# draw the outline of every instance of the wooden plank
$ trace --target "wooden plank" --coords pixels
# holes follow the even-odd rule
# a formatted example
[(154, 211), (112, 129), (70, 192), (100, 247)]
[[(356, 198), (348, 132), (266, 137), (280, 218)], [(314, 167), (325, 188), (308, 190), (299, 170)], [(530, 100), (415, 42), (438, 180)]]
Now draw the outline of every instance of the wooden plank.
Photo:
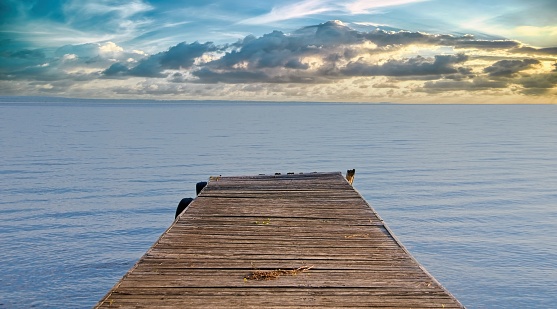
[[(96, 308), (301, 308), (464, 308), (460, 303), (415, 261), (405, 248), (394, 237), (377, 214), (339, 173), (314, 173), (308, 174), (213, 178), (201, 193), (139, 261), (97, 304)], [(251, 280), (254, 272), (280, 274), (273, 280)], [(295, 272), (301, 267), (312, 267), (306, 271)]]

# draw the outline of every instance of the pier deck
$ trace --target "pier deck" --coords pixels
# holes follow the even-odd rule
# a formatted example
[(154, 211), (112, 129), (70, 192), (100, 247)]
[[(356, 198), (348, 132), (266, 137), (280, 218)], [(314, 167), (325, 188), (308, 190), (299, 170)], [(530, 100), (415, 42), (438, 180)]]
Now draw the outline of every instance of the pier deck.
[(292, 175), (240, 177), (221, 177), (211, 180), (201, 193), (138, 262), (95, 307), (102, 308), (295, 308), (305, 307), (326, 308), (356, 308), (369, 307), (392, 308), (464, 308), (461, 304), (431, 276), (426, 272), (386, 228), (383, 222), (368, 204), (339, 173), (314, 173)]

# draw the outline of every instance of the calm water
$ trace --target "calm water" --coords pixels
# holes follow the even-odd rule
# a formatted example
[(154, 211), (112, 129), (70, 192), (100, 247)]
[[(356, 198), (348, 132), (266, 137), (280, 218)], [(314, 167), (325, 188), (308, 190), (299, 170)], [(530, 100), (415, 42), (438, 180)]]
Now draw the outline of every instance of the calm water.
[(355, 187), (378, 212), (402, 242), (429, 271), (468, 308), (555, 308), (557, 295), (557, 106), (466, 106), (404, 105), (189, 103), (79, 101), (42, 102), (38, 104), (7, 103), (15, 99), (0, 98), (0, 308), (88, 308), (94, 305), (143, 254), (172, 222), (176, 205), (181, 198), (194, 196), (195, 183), (214, 175), (243, 175), (280, 172), (345, 171), (349, 168), (357, 168)]

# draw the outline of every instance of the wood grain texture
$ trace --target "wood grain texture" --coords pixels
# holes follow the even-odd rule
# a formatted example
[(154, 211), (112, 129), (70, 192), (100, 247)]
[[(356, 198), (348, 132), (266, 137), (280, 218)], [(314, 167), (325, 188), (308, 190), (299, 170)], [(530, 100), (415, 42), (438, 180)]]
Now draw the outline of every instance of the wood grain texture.
[[(350, 308), (464, 308), (461, 304), (431, 276), (417, 262), (395, 238), (370, 206), (352, 187), (340, 173), (313, 173), (307, 174), (237, 177), (214, 177), (200, 194), (138, 262), (97, 304), (96, 308)], [(255, 271), (279, 274), (271, 280), (251, 280)], [(302, 272), (292, 271), (303, 267), (310, 268)]]

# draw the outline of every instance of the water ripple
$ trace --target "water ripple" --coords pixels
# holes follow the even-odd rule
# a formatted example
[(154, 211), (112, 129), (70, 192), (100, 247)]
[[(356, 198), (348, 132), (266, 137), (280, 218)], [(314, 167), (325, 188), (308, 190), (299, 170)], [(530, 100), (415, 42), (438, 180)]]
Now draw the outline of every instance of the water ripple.
[(119, 280), (172, 222), (175, 209), (181, 198), (195, 196), (195, 183), (214, 175), (243, 175), (282, 172), (343, 171), (349, 168), (357, 168), (355, 187), (373, 206), (416, 258), (469, 308), (551, 308), (557, 301), (557, 237), (554, 232), (557, 228), (557, 160), (557, 110), (552, 106), (434, 106), (331, 104), (259, 104), (193, 103), (119, 104), (93, 101), (76, 104), (0, 104), (3, 128), (0, 132), (3, 158), (0, 162), (0, 212), (1, 308), (90, 308)]

